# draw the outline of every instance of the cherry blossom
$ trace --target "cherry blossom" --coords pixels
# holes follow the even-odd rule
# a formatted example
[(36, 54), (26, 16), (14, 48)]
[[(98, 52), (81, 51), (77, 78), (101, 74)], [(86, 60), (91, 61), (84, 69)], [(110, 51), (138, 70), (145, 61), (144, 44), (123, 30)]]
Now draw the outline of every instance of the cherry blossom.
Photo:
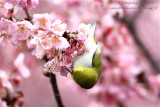
[(15, 5), (21, 6), (23, 8), (27, 8), (32, 9), (36, 7), (39, 3), (39, 0), (6, 0), (7, 2), (12, 4)]
[(17, 13), (18, 9), (18, 7), (13, 5), (14, 4), (6, 3), (5, 0), (0, 0), (0, 18), (3, 17), (8, 18), (12, 16), (13, 14)]
[(5, 101), (2, 101), (0, 98), (0, 106), (3, 107), (7, 107), (7, 105)]
[(2, 70), (0, 70), (0, 87), (2, 88), (3, 87), (8, 89), (12, 91), (13, 91), (13, 88), (9, 80), (9, 78), (6, 72)]
[(51, 24), (51, 19), (49, 14), (47, 13), (45, 14), (34, 14), (33, 17), (34, 25), (40, 27), (46, 28), (50, 28)]
[[(25, 57), (23, 53), (20, 53), (17, 57), (14, 63), (15, 67), (17, 68), (20, 73), (22, 77), (26, 78), (30, 76), (30, 71), (29, 70), (24, 63), (24, 57)], [(19, 78), (19, 77), (18, 76), (18, 78)]]
[[(23, 93), (17, 88), (17, 86), (18, 88), (23, 80), (22, 78), (28, 78), (30, 75), (29, 69), (28, 69), (23, 61), (24, 59), (24, 54), (20, 53), (17, 58), (16, 58), (14, 62), (16, 62), (12, 65), (14, 65), (14, 68), (9, 70), (9, 71), (4, 70), (0, 69), (0, 107), (8, 107), (12, 106), (17, 107), (21, 107), (23, 104)], [(7, 102), (9, 101), (7, 100), (11, 100), (14, 101), (11, 104)], [(8, 96), (10, 96), (10, 98), (8, 99)]]

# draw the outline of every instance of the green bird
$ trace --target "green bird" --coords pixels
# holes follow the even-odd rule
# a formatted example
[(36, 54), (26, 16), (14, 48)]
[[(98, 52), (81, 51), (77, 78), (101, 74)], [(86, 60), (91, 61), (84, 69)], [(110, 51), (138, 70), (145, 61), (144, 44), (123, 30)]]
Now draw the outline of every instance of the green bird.
[(71, 69), (65, 69), (70, 72), (74, 81), (81, 87), (87, 89), (89, 89), (93, 87), (96, 83), (97, 82), (102, 70), (101, 53), (101, 49), (100, 45), (96, 42), (94, 36), (96, 25), (95, 21), (94, 23), (91, 24), (90, 29), (90, 34), (88, 40), (89, 38), (89, 45), (91, 46), (90, 50), (88, 50), (84, 53), (81, 55), (76, 57), (74, 61), (73, 67), (72, 71)]

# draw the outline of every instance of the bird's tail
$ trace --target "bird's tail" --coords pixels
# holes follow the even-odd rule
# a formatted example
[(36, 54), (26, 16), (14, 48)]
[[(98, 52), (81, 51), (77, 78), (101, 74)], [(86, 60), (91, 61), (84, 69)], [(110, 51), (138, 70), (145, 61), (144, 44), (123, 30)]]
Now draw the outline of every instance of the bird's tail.
[(89, 38), (93, 44), (96, 44), (95, 37), (95, 33), (96, 25), (96, 21), (95, 21), (91, 24), (90, 29), (90, 33)]

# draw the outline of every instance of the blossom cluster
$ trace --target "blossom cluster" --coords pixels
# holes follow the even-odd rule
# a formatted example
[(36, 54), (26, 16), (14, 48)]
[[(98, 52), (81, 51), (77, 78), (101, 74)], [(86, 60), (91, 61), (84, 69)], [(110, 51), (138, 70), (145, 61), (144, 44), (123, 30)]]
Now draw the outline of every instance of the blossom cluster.
[(24, 59), (25, 57), (23, 53), (20, 53), (17, 57), (14, 62), (14, 68), (9, 71), (4, 70), (0, 69), (0, 107), (22, 107), (23, 103), (23, 95), (22, 91), (18, 88), (22, 82), (23, 77), (24, 78), (28, 78), (30, 76), (30, 72), (28, 68), (26, 66), (24, 62)]
[(14, 15), (20, 10), (25, 9), (32, 9), (36, 7), (39, 3), (39, 0), (0, 0), (0, 19), (2, 17), (9, 18)]
[[(43, 72), (51, 72), (55, 74), (60, 74), (64, 76), (66, 76), (68, 72), (67, 73), (66, 68), (70, 68), (73, 66), (73, 62), (75, 57), (82, 54), (87, 50), (89, 49), (88, 40), (89, 35), (90, 37), (90, 24), (86, 25), (87, 24), (80, 24), (78, 29), (75, 31), (70, 31), (66, 29), (67, 25), (60, 20), (58, 19), (53, 18), (52, 15), (48, 14), (49, 13), (43, 14), (34, 14), (33, 17), (32, 21), (30, 20), (18, 19), (15, 17), (13, 15), (15, 6), (19, 7), (20, 6), (23, 8), (28, 8), (30, 9), (35, 6), (39, 2), (35, 2), (38, 0), (14, 0), (7, 0), (7, 3), (6, 1), (2, 1), (3, 7), (6, 11), (2, 10), (2, 14), (0, 18), (0, 35), (1, 43), (5, 42), (6, 40), (10, 40), (12, 44), (18, 47), (25, 47), (32, 50), (32, 55), (35, 55), (37, 59), (46, 59), (47, 63), (44, 66)], [(2, 86), (3, 91), (5, 91), (5, 95), (1, 97), (0, 101), (0, 105), (2, 105), (2, 107), (6, 107), (10, 106), (10, 104), (14, 106), (21, 107), (23, 103), (23, 98), (22, 100), (23, 95), (21, 91), (15, 91), (12, 82), (15, 83), (14, 82), (18, 84), (18, 86), (21, 81), (21, 76), (23, 77), (27, 77), (30, 75), (28, 70), (24, 65), (22, 62), (24, 58), (24, 54), (20, 54), (18, 58), (16, 60), (14, 64), (15, 68), (15, 70), (11, 71), (15, 79), (13, 81), (12, 79), (12, 75), (10, 75), (5, 71), (1, 71), (2, 76), (0, 80), (2, 84), (8, 84)], [(17, 71), (19, 71), (19, 75), (17, 77)], [(10, 100), (14, 100), (14, 102), (10, 102)], [(9, 9), (10, 6), (12, 6), (12, 9)], [(6, 97), (11, 95), (11, 98)], [(11, 10), (13, 13), (9, 14)]]
[(36, 7), (39, 3), (39, 0), (4, 0), (7, 2), (13, 5), (15, 5), (19, 6), (23, 8), (27, 8), (32, 9)]
[(44, 66), (43, 72), (52, 72), (56, 74), (60, 74), (66, 76), (67, 74), (67, 70), (66, 72), (65, 68), (71, 68), (73, 64), (74, 59), (76, 56), (81, 54), (86, 51), (89, 47), (87, 42), (88, 42), (87, 38), (88, 38), (91, 32), (90, 31), (90, 24), (86, 25), (87, 24), (80, 24), (78, 30), (74, 32), (71, 32), (66, 29), (66, 24), (62, 23), (62, 21), (58, 19), (56, 20), (50, 20), (50, 15), (48, 14), (34, 14), (33, 17), (33, 25), (30, 21), (25, 20), (14, 22), (11, 20), (3, 18), (1, 18), (0, 23), (1, 25), (5, 25), (6, 26), (1, 26), (0, 31), (1, 29), (1, 38), (9, 38), (15, 46), (25, 46), (29, 48), (29, 49), (33, 49), (32, 54), (36, 56), (36, 58), (41, 59), (45, 57), (49, 60), (48, 61)]

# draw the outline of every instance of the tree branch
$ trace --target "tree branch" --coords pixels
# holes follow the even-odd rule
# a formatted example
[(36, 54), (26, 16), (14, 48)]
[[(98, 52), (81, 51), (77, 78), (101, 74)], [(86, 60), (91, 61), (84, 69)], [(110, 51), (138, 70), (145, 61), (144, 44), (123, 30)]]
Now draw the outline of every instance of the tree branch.
[(58, 105), (58, 107), (64, 107), (63, 103), (62, 102), (60, 94), (58, 88), (56, 78), (54, 74), (52, 72), (50, 75), (50, 83), (51, 83), (54, 94), (54, 95), (56, 99), (56, 101)]
[(141, 13), (143, 8), (146, 4), (147, 0), (141, 0), (140, 4), (139, 9), (133, 16), (130, 20), (124, 17), (123, 19), (119, 19), (118, 17), (114, 17), (117, 19), (121, 22), (127, 25), (127, 26), (129, 30), (132, 35), (132, 36), (136, 43), (142, 51), (150, 63), (154, 70), (158, 73), (160, 73), (160, 69), (156, 62), (155, 61), (152, 57), (150, 53), (143, 43), (141, 41), (139, 38), (139, 37), (135, 29), (135, 22), (138, 17)]
[(121, 102), (119, 101), (117, 104), (118, 107), (125, 107), (125, 105)]
[(33, 24), (32, 18), (28, 9), (26, 8), (24, 8), (24, 11), (27, 17), (28, 22), (29, 21)]
[[(54, 95), (55, 98), (57, 103), (58, 107), (64, 107), (63, 103), (61, 99), (61, 98), (58, 87), (55, 75), (53, 73), (45, 72), (44, 74), (45, 76), (50, 78), (50, 81)], [(43, 59), (47, 62), (48, 62), (48, 58), (45, 56)]]

